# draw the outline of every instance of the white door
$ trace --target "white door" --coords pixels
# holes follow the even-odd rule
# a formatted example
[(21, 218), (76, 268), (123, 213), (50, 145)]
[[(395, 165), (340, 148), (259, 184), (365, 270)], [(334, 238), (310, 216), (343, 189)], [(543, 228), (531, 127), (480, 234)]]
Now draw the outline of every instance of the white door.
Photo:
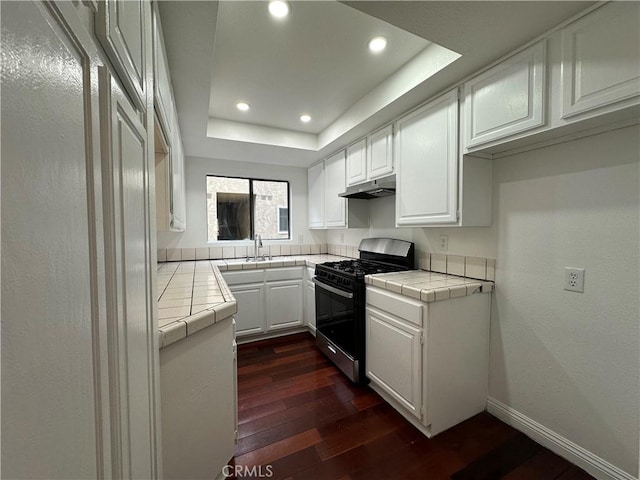
[(349, 186), (358, 184), (367, 181), (367, 172), (366, 151), (367, 153), (366, 139), (362, 139), (362, 140), (348, 147), (346, 153), (346, 185)]
[(465, 97), (464, 102), (465, 148), (472, 147), (527, 131), (545, 124), (545, 112), (544, 107), (546, 99), (545, 58), (545, 41), (542, 41), (505, 60), (487, 71), (465, 83), (464, 88)]
[(416, 111), (398, 120), (396, 126), (397, 183), (396, 198), (396, 226), (414, 226), (457, 223), (457, 192), (458, 178), (457, 173), (458, 147), (458, 109), (457, 90), (453, 90)]
[(320, 162), (308, 168), (308, 218), (309, 228), (323, 228), (325, 225), (325, 181), (324, 162)]
[(366, 312), (366, 374), (368, 378), (399, 402), (404, 408), (417, 418), (421, 418), (422, 396), (422, 380), (423, 376), (422, 359), (421, 329), (369, 307)]
[(231, 286), (230, 289), (237, 301), (238, 307), (238, 311), (235, 317), (236, 325), (236, 336), (240, 336), (265, 332), (265, 290), (264, 283), (259, 283), (255, 284), (247, 284)]
[(103, 173), (103, 187), (105, 202), (107, 313), (109, 317), (108, 336), (112, 385), (111, 396), (112, 429), (121, 442), (114, 449), (122, 476), (126, 478), (152, 478), (156, 472), (152, 460), (154, 452), (155, 403), (156, 399), (154, 379), (158, 368), (158, 346), (153, 339), (157, 336), (158, 326), (154, 319), (155, 291), (152, 287), (152, 277), (155, 266), (152, 262), (151, 236), (156, 234), (150, 228), (150, 188), (149, 175), (151, 168), (148, 135), (140, 120), (140, 115), (109, 71), (103, 66), (100, 70), (101, 121)]
[(267, 300), (267, 330), (273, 330), (302, 325), (302, 281), (298, 280), (294, 281), (267, 283), (266, 286), (267, 290), (266, 294)]
[(158, 366), (157, 324), (154, 318), (152, 271), (153, 240), (150, 235), (149, 178), (151, 156), (147, 149), (147, 133), (117, 86), (112, 94), (107, 74), (99, 83), (98, 66), (101, 62), (94, 44), (79, 20), (71, 2), (2, 2), (2, 283), (2, 477), (10, 478), (156, 478), (160, 476), (157, 438), (156, 377)]
[(368, 179), (371, 180), (389, 175), (394, 172), (393, 153), (393, 126), (389, 125), (369, 135), (367, 140), (368, 144), (367, 149), (367, 161)]
[(346, 199), (338, 196), (346, 190), (345, 174), (345, 150), (325, 160), (325, 225), (328, 227), (346, 227)]

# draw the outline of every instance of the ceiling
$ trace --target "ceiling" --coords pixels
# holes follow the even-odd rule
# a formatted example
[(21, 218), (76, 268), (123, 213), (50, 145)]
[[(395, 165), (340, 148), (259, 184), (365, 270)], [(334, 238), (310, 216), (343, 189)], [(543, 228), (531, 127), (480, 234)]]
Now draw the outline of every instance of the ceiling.
[[(344, 2), (303, 0), (291, 2), (291, 15), (278, 21), (269, 16), (265, 2), (227, 1), (161, 1), (159, 5), (169, 64), (186, 156), (257, 162), (305, 167), (373, 130), (588, 7), (593, 2), (453, 1), (366, 1)], [(387, 50), (375, 56), (367, 50), (367, 40), (376, 35), (383, 35), (389, 39)], [(253, 107), (247, 112), (239, 112), (234, 105), (243, 100)], [(298, 119), (303, 112), (312, 115), (312, 121), (305, 125)]]

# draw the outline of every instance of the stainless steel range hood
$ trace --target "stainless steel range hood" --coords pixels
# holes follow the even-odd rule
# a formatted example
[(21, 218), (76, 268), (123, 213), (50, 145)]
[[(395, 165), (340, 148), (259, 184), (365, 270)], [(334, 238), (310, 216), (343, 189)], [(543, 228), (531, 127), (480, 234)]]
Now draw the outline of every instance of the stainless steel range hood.
[(339, 195), (340, 197), (349, 198), (370, 199), (394, 195), (396, 188), (395, 175), (390, 176), (357, 185), (347, 187), (347, 190)]

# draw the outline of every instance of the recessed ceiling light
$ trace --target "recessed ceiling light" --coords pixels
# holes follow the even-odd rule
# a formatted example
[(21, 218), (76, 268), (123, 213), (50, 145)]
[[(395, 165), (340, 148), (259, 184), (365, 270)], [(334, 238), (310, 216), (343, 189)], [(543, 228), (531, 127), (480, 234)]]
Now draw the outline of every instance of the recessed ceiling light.
[(382, 36), (379, 36), (374, 38), (370, 41), (368, 45), (370, 50), (375, 53), (378, 53), (382, 51), (386, 48), (387, 42), (386, 38)]
[(271, 0), (268, 5), (268, 9), (271, 15), (277, 18), (282, 18), (286, 17), (289, 13), (290, 9), (288, 2), (283, 0)]
[(248, 103), (242, 102), (240, 102), (236, 104), (237, 109), (244, 112), (248, 111), (250, 109), (250, 105)]
[(300, 120), (305, 123), (309, 123), (311, 120), (311, 116), (307, 114), (304, 114), (300, 116)]

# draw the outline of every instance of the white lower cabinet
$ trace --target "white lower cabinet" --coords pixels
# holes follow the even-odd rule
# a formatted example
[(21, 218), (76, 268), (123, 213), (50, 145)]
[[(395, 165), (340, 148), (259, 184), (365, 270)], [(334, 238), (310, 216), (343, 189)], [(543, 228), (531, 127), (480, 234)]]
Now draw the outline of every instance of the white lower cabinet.
[(488, 385), (490, 293), (480, 293), (437, 302), (425, 303), (368, 285), (366, 293), (367, 302), (366, 319), (366, 371), (372, 388), (409, 421), (427, 436), (431, 437), (484, 410), (486, 406)]
[(422, 330), (398, 317), (369, 307), (366, 313), (366, 342), (367, 354), (366, 375), (396, 400), (409, 412), (416, 417), (420, 418), (422, 401), (422, 350), (421, 346)]
[[(262, 269), (254, 269), (222, 272), (224, 278), (238, 304), (238, 311), (236, 317), (236, 337), (263, 335), (271, 332), (302, 327), (304, 323), (303, 305), (305, 300), (303, 292), (303, 266)], [(313, 315), (315, 319), (315, 307)]]
[(267, 313), (267, 330), (274, 330), (303, 325), (302, 310), (302, 280), (296, 280), (294, 281), (266, 283)]
[(304, 291), (304, 323), (308, 326), (311, 333), (315, 336), (316, 332), (316, 323), (315, 300), (315, 284), (313, 283), (314, 271), (314, 267), (308, 267), (306, 270), (306, 274), (303, 287)]
[(264, 313), (265, 293), (265, 287), (263, 282), (258, 284), (251, 284), (231, 286), (229, 287), (237, 301), (238, 305), (238, 311), (236, 315), (236, 336), (261, 333), (265, 332), (265, 317)]

